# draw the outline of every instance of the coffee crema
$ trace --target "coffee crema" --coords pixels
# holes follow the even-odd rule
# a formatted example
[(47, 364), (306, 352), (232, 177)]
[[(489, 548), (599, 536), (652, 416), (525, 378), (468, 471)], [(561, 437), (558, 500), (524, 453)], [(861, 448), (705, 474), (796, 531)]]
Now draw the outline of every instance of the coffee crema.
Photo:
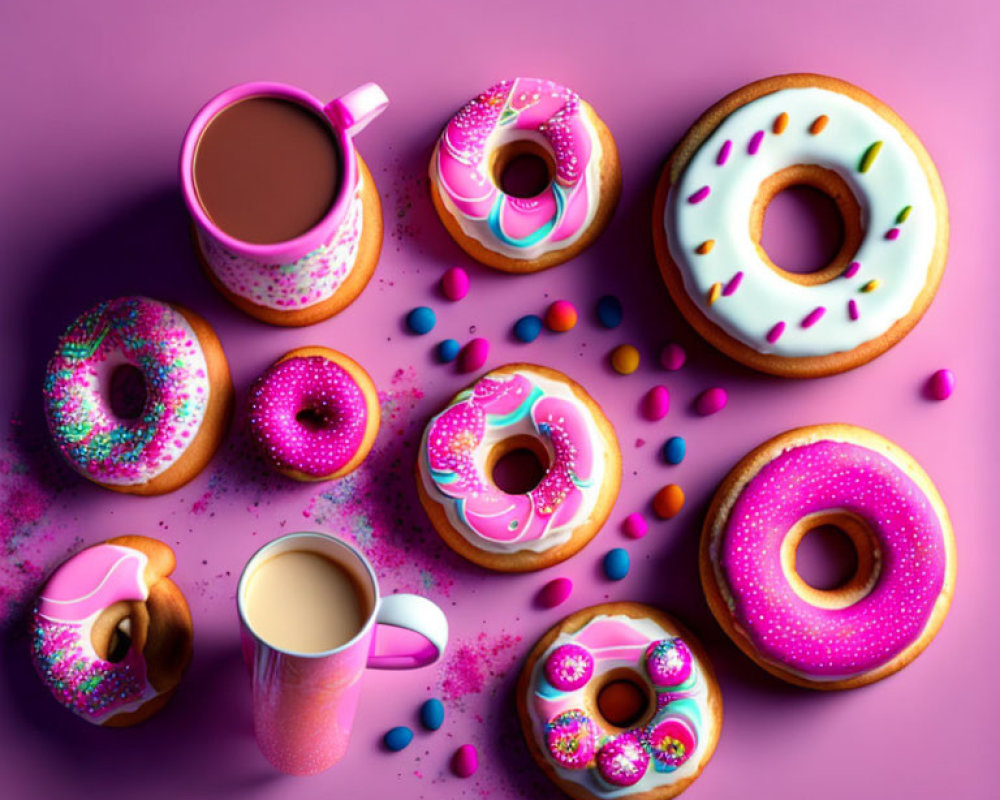
[(213, 117), (199, 138), (192, 166), (193, 182), (201, 207), (214, 224), (228, 235), (251, 244), (272, 244), (297, 238), (318, 224), (337, 200), (342, 173), (340, 148), (327, 122), (312, 110), (296, 102), (278, 97), (260, 96), (242, 99), (223, 109)]

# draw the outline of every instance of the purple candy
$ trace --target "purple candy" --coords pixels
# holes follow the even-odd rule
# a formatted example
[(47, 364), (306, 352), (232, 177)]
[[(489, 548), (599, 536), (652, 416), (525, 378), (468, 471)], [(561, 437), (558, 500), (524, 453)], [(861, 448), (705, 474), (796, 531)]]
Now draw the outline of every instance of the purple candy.
[(564, 602), (571, 594), (573, 587), (573, 582), (568, 578), (564, 577), (560, 577), (552, 580), (543, 586), (538, 595), (538, 604), (545, 608), (551, 608), (559, 605)]
[(547, 658), (544, 668), (546, 678), (555, 688), (561, 691), (574, 691), (584, 686), (592, 678), (594, 667), (594, 658), (588, 650), (580, 645), (573, 643), (568, 643), (556, 648)]
[(684, 349), (679, 344), (673, 343), (668, 343), (663, 348), (660, 355), (660, 361), (662, 366), (669, 371), (677, 371), (683, 366), (686, 360), (686, 354)]
[(717, 387), (713, 387), (706, 390), (699, 395), (695, 402), (695, 408), (698, 414), (705, 416), (711, 415), (723, 409), (727, 405), (728, 399), (728, 395), (724, 389)]
[(642, 413), (645, 418), (650, 421), (657, 421), (665, 417), (669, 410), (669, 393), (667, 387), (659, 385), (649, 390), (643, 398), (641, 405)]
[(466, 344), (460, 352), (458, 358), (458, 370), (465, 373), (475, 371), (481, 368), (486, 362), (489, 352), (489, 341), (484, 338), (475, 338)]
[(457, 301), (465, 297), (469, 289), (469, 277), (465, 270), (459, 267), (452, 267), (445, 272), (441, 279), (440, 284), (441, 290), (446, 299), (453, 301)]
[(637, 539), (645, 536), (648, 530), (648, 524), (643, 516), (640, 513), (634, 512), (628, 515), (623, 522), (622, 527), (624, 533), (631, 538)]
[(661, 640), (650, 643), (645, 653), (646, 669), (653, 684), (659, 687), (674, 687), (679, 686), (689, 679), (692, 671), (692, 655), (686, 644), (679, 638)]
[(955, 386), (955, 377), (953, 372), (948, 369), (940, 369), (933, 373), (927, 381), (927, 393), (934, 400), (941, 401), (950, 397), (954, 390)]
[(606, 743), (597, 754), (598, 769), (602, 778), (614, 786), (630, 786), (638, 782), (644, 775), (648, 767), (650, 758), (637, 733), (629, 731)]

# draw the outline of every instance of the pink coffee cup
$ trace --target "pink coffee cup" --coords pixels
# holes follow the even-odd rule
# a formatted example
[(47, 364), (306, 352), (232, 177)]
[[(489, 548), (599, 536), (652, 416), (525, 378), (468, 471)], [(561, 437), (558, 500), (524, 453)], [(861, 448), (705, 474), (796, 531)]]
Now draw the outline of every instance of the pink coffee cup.
[[(237, 603), (241, 624), (243, 652), (251, 668), (254, 727), (257, 741), (265, 757), (282, 772), (295, 775), (315, 774), (326, 769), (341, 759), (346, 751), (360, 694), (361, 680), (366, 668), (407, 669), (435, 663), (443, 654), (448, 636), (448, 623), (442, 610), (428, 599), (413, 594), (395, 594), (382, 598), (372, 565), (358, 550), (338, 539), (322, 533), (302, 532), (285, 535), (260, 548), (245, 565), (237, 589)], [(263, 561), (290, 550), (320, 553), (344, 568), (360, 588), (363, 608), (371, 609), (358, 634), (345, 644), (323, 653), (297, 653), (276, 647), (256, 634), (246, 618), (246, 598), (250, 577)]]

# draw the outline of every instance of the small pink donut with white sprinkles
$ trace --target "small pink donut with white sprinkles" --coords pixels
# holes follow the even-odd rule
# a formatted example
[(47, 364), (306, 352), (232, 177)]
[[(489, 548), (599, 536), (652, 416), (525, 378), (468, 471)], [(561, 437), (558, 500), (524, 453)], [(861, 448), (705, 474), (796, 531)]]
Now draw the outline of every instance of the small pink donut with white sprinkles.
[(252, 436), (271, 465), (284, 474), (301, 481), (323, 481), (343, 477), (356, 469), (369, 454), (379, 429), (380, 413), (377, 389), (368, 373), (354, 359), (331, 349), (313, 346), (296, 349), (286, 354), (260, 376), (253, 386), (249, 410), (249, 424)]

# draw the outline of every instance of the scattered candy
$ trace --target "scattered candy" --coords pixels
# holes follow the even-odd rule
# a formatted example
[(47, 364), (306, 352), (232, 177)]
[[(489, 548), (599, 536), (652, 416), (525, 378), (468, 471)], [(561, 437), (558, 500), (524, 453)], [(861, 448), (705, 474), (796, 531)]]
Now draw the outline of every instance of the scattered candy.
[(536, 315), (527, 315), (522, 317), (515, 323), (514, 332), (516, 338), (525, 343), (529, 343), (535, 340), (540, 335), (542, 328), (542, 319)]
[(484, 365), (489, 353), (489, 341), (484, 338), (475, 338), (468, 342), (461, 350), (458, 357), (458, 368), (460, 372), (472, 372), (478, 370)]
[(609, 329), (613, 329), (617, 327), (621, 324), (623, 317), (623, 309), (620, 301), (615, 295), (605, 295), (598, 300), (596, 310), (598, 320), (602, 326)]
[(955, 384), (955, 377), (953, 372), (948, 369), (940, 369), (932, 374), (927, 382), (927, 392), (932, 399), (942, 401), (950, 397), (954, 390)]
[(642, 413), (645, 418), (650, 421), (657, 421), (665, 417), (669, 410), (669, 393), (666, 387), (661, 385), (657, 385), (647, 392), (642, 401)]
[(457, 358), (461, 348), (460, 343), (454, 339), (447, 339), (440, 342), (437, 347), (437, 353), (439, 360), (445, 363), (449, 363), (453, 361)]
[(685, 499), (684, 494), (681, 488), (675, 484), (668, 484), (658, 491), (653, 500), (653, 509), (660, 518), (665, 520), (670, 519), (677, 515), (684, 506)]
[(406, 323), (411, 332), (420, 335), (426, 334), (434, 328), (436, 321), (436, 316), (433, 310), (426, 306), (415, 308), (409, 312), (406, 318)]
[(645, 536), (648, 530), (648, 524), (643, 516), (639, 513), (633, 512), (626, 517), (622, 524), (622, 529), (625, 534), (631, 538), (637, 539)]
[(706, 416), (716, 413), (721, 410), (727, 405), (728, 399), (727, 392), (723, 389), (718, 387), (714, 387), (706, 390), (699, 395), (695, 402), (695, 408), (698, 414)]
[(446, 299), (453, 301), (458, 301), (465, 297), (469, 289), (469, 277), (465, 270), (459, 267), (452, 267), (445, 272), (442, 277), (440, 283), (441, 290)]
[(406, 748), (411, 742), (414, 736), (413, 732), (409, 727), (403, 726), (398, 726), (391, 729), (384, 735), (383, 740), (386, 747), (390, 750), (395, 752)]
[(633, 345), (621, 345), (612, 351), (611, 356), (611, 363), (613, 368), (620, 374), (625, 375), (635, 372), (639, 365), (640, 361), (640, 356), (638, 351)]
[(557, 300), (550, 305), (545, 314), (545, 323), (548, 328), (555, 332), (566, 332), (572, 329), (576, 325), (578, 317), (577, 311), (574, 305), (568, 301), (564, 300)]
[(629, 571), (630, 567), (630, 561), (628, 552), (622, 548), (613, 548), (605, 554), (603, 561), (603, 569), (608, 579), (616, 581), (625, 578)]
[(538, 594), (537, 600), (538, 604), (545, 608), (552, 608), (561, 604), (569, 597), (572, 591), (573, 585), (572, 581), (568, 578), (564, 577), (560, 577), (552, 580), (544, 585)]
[(428, 730), (435, 731), (441, 727), (444, 721), (445, 712), (443, 702), (436, 698), (430, 698), (423, 703), (420, 709), (420, 719), (423, 726)]
[(660, 355), (660, 361), (662, 366), (669, 371), (677, 371), (683, 366), (686, 360), (686, 352), (679, 344), (673, 343), (668, 343), (662, 349)]
[(669, 464), (676, 465), (682, 462), (686, 454), (686, 442), (682, 437), (674, 436), (667, 440), (663, 447), (662, 451), (664, 460)]
[(456, 750), (451, 762), (451, 768), (455, 775), (462, 778), (467, 778), (473, 775), (478, 769), (478, 754), (474, 745), (470, 744), (464, 744)]

